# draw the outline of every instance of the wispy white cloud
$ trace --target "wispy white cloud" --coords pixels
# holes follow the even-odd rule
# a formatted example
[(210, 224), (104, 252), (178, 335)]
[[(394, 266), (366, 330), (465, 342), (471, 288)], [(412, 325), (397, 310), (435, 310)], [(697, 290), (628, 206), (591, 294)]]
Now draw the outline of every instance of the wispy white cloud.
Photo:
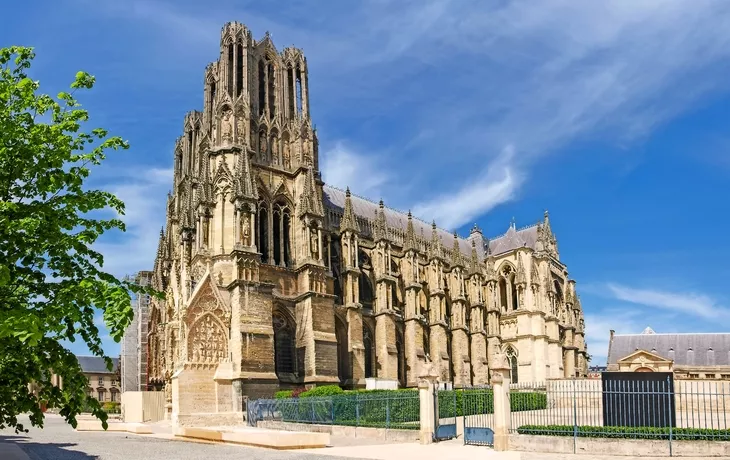
[[(404, 167), (424, 169), (409, 186), (410, 201), (445, 225), (458, 226), (512, 198), (529, 177), (538, 158), (558, 152), (574, 139), (600, 135), (624, 143), (650, 132), (659, 124), (684, 111), (711, 94), (729, 89), (721, 69), (730, 59), (730, 28), (724, 27), (730, 15), (730, 3), (717, 1), (661, 0), (634, 2), (611, 0), (599, 3), (558, 0), (537, 4), (531, 1), (369, 0), (349, 9), (326, 2), (313, 3), (314, 14), (302, 14), (302, 6), (245, 6), (243, 11), (224, 6), (214, 10), (161, 1), (116, 3), (102, 2), (107, 11), (123, 10), (125, 17), (157, 26), (176, 45), (159, 58), (177, 62), (189, 58), (190, 46), (214, 47), (215, 36), (224, 20), (243, 19), (258, 36), (270, 29), (280, 47), (293, 43), (303, 48), (308, 57), (312, 99), (321, 132), (337, 131), (343, 113), (374, 124), (373, 130), (339, 132), (329, 138), (346, 140), (322, 148), (333, 153), (331, 159), (323, 158), (326, 180), (337, 185), (364, 185), (358, 193), (398, 193), (399, 182), (357, 177), (354, 181), (343, 145), (357, 145), (369, 150), (399, 142), (387, 160), (394, 171)], [(428, 141), (420, 144), (416, 153), (409, 141), (429, 132)], [(506, 168), (502, 153), (507, 148), (518, 152)], [(374, 130), (399, 132), (372, 136)], [(445, 210), (451, 202), (458, 203), (452, 213)], [(212, 47), (208, 53), (213, 60), (217, 52)], [(454, 176), (463, 187), (454, 187)], [(398, 121), (398, 130), (389, 129)]]
[(138, 171), (119, 171), (114, 182), (104, 188), (113, 193), (125, 203), (125, 214), (119, 217), (125, 222), (126, 232), (122, 235), (112, 235), (117, 237), (99, 242), (96, 247), (104, 256), (104, 269), (117, 276), (133, 274), (140, 270), (151, 269), (157, 250), (159, 231), (165, 220), (165, 193), (172, 185), (172, 169), (148, 168), (140, 167)]
[(500, 204), (513, 199), (524, 178), (523, 173), (516, 168), (512, 162), (514, 154), (513, 148), (509, 145), (500, 157), (491, 163), (484, 174), (467, 186), (459, 189), (454, 193), (447, 193), (419, 204), (414, 209), (416, 215), (434, 219), (441, 226), (445, 228), (455, 228)]
[(608, 288), (613, 296), (619, 300), (649, 307), (686, 314), (692, 317), (699, 317), (709, 320), (727, 320), (730, 316), (730, 309), (721, 305), (714, 299), (704, 294), (685, 292), (677, 292), (649, 289), (633, 288), (617, 284), (609, 283)]
[(387, 167), (378, 163), (378, 159), (373, 156), (360, 154), (349, 148), (342, 142), (336, 142), (332, 148), (321, 153), (321, 160), (320, 167), (324, 181), (329, 184), (343, 189), (348, 187), (360, 194), (373, 197), (378, 195), (381, 188), (389, 178)]

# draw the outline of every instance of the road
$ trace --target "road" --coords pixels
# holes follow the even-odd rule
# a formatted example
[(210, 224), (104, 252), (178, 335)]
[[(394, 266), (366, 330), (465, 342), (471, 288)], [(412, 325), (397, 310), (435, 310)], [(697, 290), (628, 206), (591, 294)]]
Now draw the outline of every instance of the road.
[(31, 428), (28, 434), (16, 434), (11, 430), (0, 430), (0, 444), (16, 444), (33, 460), (125, 460), (144, 459), (167, 460), (205, 460), (239, 458), (249, 460), (287, 460), (291, 459), (314, 460), (333, 460), (346, 458), (296, 452), (289, 452), (238, 446), (167, 440), (153, 437), (121, 433), (103, 432), (76, 432), (58, 416), (47, 416), (43, 429)]

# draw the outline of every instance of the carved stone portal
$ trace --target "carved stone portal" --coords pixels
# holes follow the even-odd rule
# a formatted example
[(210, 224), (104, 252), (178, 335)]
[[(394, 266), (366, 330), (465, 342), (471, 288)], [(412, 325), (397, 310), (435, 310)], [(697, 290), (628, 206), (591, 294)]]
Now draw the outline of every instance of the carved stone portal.
[(210, 314), (206, 314), (196, 322), (190, 332), (189, 338), (188, 355), (188, 361), (195, 363), (219, 363), (223, 361), (227, 354), (227, 345), (226, 335), (220, 323)]

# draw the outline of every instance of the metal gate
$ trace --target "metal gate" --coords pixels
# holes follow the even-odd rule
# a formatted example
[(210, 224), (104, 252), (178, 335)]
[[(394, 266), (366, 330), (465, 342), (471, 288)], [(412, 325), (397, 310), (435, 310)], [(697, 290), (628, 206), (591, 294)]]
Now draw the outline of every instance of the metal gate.
[(434, 393), (435, 423), (434, 440), (444, 440), (456, 437), (456, 419), (458, 415), (457, 398), (457, 392), (454, 390), (441, 390), (437, 389)]
[(493, 446), (494, 434), (492, 429), (494, 420), (494, 405), (493, 390), (490, 386), (466, 388), (462, 392), (462, 411), (464, 419), (464, 443), (470, 445)]

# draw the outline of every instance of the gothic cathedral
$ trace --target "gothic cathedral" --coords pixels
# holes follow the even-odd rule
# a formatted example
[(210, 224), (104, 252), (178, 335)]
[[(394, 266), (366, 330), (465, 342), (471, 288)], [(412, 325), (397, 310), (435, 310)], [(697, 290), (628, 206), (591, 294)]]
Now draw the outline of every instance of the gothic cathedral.
[(465, 239), (416, 218), (322, 183), (319, 168), (317, 135), (310, 118), (307, 62), (299, 48), (277, 51), (268, 33), (258, 42), (244, 25), (234, 22), (223, 26), (219, 59), (205, 68), (204, 110), (186, 114), (183, 133), (174, 146), (174, 186), (167, 200), (166, 225), (160, 236), (152, 286), (167, 294), (165, 299), (150, 303), (149, 374), (151, 383), (166, 390), (168, 413), (178, 425), (239, 421), (243, 399), (270, 396), (278, 389), (327, 384), (364, 388), (369, 377), (393, 386), (414, 387), (426, 360), (442, 381), (459, 386), (486, 384), (494, 354), (506, 355), (513, 383), (586, 375), (587, 365), (583, 314), (574, 283), (560, 259), (547, 212), (539, 223), (519, 230), (512, 223), (503, 235), (489, 240), (476, 225)]

